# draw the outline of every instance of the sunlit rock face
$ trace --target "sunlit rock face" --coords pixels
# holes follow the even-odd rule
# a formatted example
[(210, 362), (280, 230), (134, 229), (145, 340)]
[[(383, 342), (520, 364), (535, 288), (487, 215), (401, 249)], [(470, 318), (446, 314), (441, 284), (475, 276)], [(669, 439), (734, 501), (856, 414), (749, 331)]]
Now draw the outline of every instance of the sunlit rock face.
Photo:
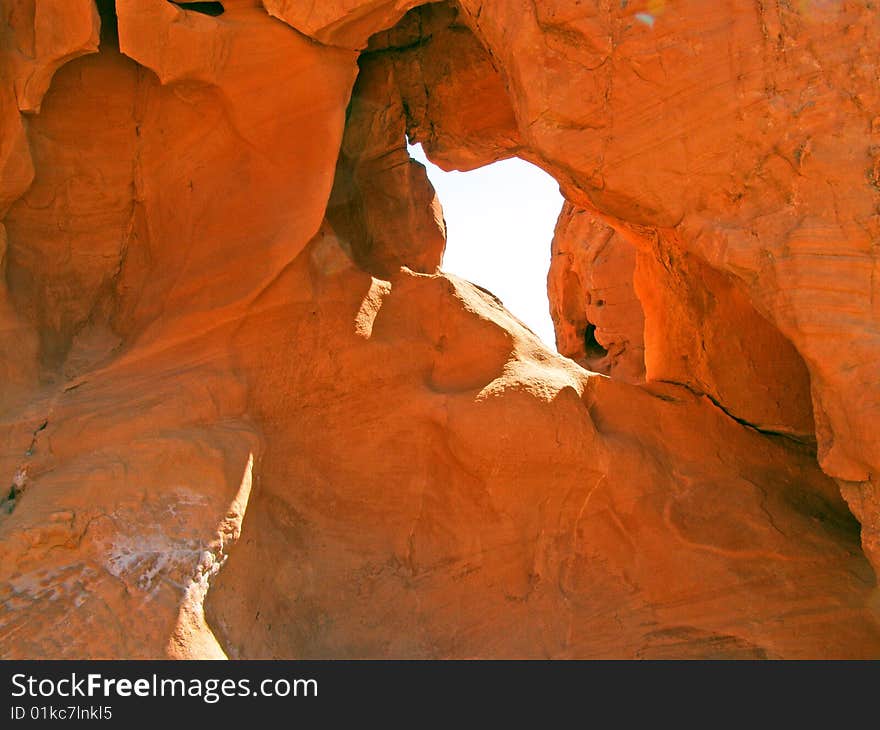
[[(863, 3), (802, 3), (770, 8), (745, 2), (586, 3), (575, 0), (421, 2), (227, 0), (207, 14), (162, 0), (0, 0), (0, 239), (4, 277), (0, 293), (0, 466), (9, 484), (0, 507), (0, 653), (4, 657), (699, 657), (754, 658), (878, 657), (880, 637), (874, 568), (880, 566), (878, 288), (878, 14)], [(553, 242), (548, 286), (560, 353), (552, 353), (488, 292), (439, 271), (444, 243), (443, 213), (422, 168), (405, 153), (407, 136), (444, 169), (472, 169), (516, 154), (556, 177), (566, 198)]]

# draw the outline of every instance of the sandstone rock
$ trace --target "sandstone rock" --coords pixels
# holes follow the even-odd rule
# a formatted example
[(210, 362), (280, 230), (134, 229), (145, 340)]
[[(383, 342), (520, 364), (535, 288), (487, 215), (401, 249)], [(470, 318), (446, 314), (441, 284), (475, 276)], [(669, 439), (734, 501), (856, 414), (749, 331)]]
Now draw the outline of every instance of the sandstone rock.
[[(13, 204), (8, 220), (8, 279), (15, 313), (26, 319), (39, 338), (41, 369), (32, 360), (26, 372), (43, 381), (5, 413), (4, 473), (27, 481), (2, 524), (3, 635), (28, 634), (17, 642), (3, 641), (4, 656), (213, 656), (222, 652), (199, 616), (208, 578), (219, 568), (243, 513), (242, 493), (259, 450), (259, 434), (248, 422), (240, 382), (229, 363), (225, 342), (249, 301), (291, 261), (320, 227), (330, 190), (350, 89), (356, 73), (355, 53), (315, 46), (255, 7), (230, 7), (222, 22), (177, 8), (118, 1), (122, 48), (151, 69), (118, 52), (114, 33), (104, 34), (101, 53), (63, 66), (28, 134), (36, 169), (33, 186)], [(270, 58), (285, 100), (265, 94), (254, 70)], [(68, 625), (71, 636), (58, 636), (58, 624)], [(104, 14), (105, 31), (116, 19)], [(97, 107), (105, 123), (95, 125)], [(295, 118), (298, 134), (288, 134)]]
[(761, 430), (789, 435), (805, 441), (813, 441), (815, 430), (812, 412), (809, 374), (803, 360), (788, 340), (755, 311), (736, 280), (712, 269), (674, 245), (664, 245), (658, 241), (653, 247), (640, 249), (635, 274), (635, 288), (645, 310), (646, 380), (677, 382), (708, 396), (734, 417)]
[(14, 75), (13, 86), (19, 109), (24, 112), (40, 112), (42, 98), (48, 89), (55, 71), (63, 65), (79, 56), (97, 51), (101, 25), (97, 5), (91, 0), (9, 0), (4, 48), (5, 61)]
[(406, 11), (415, 6), (421, 4), (422, 0), (336, 0), (330, 2), (303, 3), (298, 0), (262, 0), (262, 4), (270, 14), (282, 20), (301, 32), (323, 43), (357, 49), (365, 47), (370, 36), (376, 32), (394, 25)]
[[(5, 223), (8, 233), (7, 281), (17, 310), (40, 332), (42, 361), (54, 369), (63, 362), (74, 337), (114, 288), (128, 239), (136, 223), (136, 206), (132, 190), (133, 171), (139, 152), (135, 99), (141, 74), (134, 63), (118, 55), (100, 54), (69, 63), (59, 71), (40, 113), (29, 122), (30, 151), (37, 171), (36, 179), (8, 212)], [(96, 107), (102, 108), (103, 135), (91, 135)]]
[(422, 272), (433, 272), (439, 267), (445, 245), (445, 225), (441, 207), (423, 166), (410, 158), (406, 148), (404, 101), (400, 97), (393, 67), (368, 57), (360, 60), (360, 71), (347, 117), (346, 126), (327, 214), (339, 240), (362, 268), (384, 278), (392, 276), (403, 266)]
[(406, 132), (411, 141), (421, 143), (433, 162), (444, 169), (466, 171), (525, 152), (511, 103), (502, 77), (489, 54), (464, 23), (456, 10), (446, 3), (435, 3), (411, 11), (392, 32), (375, 36), (369, 49), (378, 49), (386, 62), (393, 65), (406, 114)]
[[(17, 400), (29, 398), (38, 383), (37, 367), (39, 351), (39, 338), (37, 333), (20, 315), (11, 302), (7, 286), (4, 281), (0, 286), (0, 379), (0, 408), (8, 407)], [(4, 226), (0, 224), (0, 272), (5, 280), (7, 265), (7, 234)]]
[[(676, 229), (671, 238), (714, 268), (740, 279), (756, 311), (767, 318), (795, 346), (809, 369), (821, 463), (826, 472), (842, 480), (872, 483), (880, 462), (880, 443), (872, 429), (880, 411), (878, 360), (872, 355), (878, 344), (876, 257), (871, 242), (877, 238), (877, 189), (872, 177), (880, 109), (875, 48), (880, 30), (878, 15), (865, 4), (755, 7), (745, 1), (723, 6), (685, 0), (656, 7), (644, 2), (605, 5), (565, 0), (532, 3), (501, 0), (462, 0), (470, 25), (503, 71), (525, 144), (558, 176), (572, 201), (597, 212), (618, 228)], [(880, 527), (869, 520), (864, 529), (873, 535)]]
[[(878, 15), (860, 3), (757, 7), (750, 3), (461, 0), (460, 6), (369, 0), (311, 3), (227, 0), (219, 17), (156, 0), (100, 2), (100, 52), (95, 15), (92, 3), (3, 0), (0, 16), (0, 232), (5, 270), (0, 295), (0, 466), (10, 485), (0, 504), (0, 656), (15, 657), (584, 657), (877, 658), (880, 649), (875, 569), (880, 564), (878, 335), (877, 256)], [(559, 179), (568, 201), (558, 226), (550, 284), (561, 349), (581, 363), (551, 353), (488, 292), (436, 270), (443, 248), (442, 216), (422, 169), (404, 155), (407, 133), (445, 167), (466, 169), (517, 153)]]
[[(255, 416), (273, 433), (259, 466), (261, 489), (251, 500), (240, 541), (207, 597), (208, 618), (231, 657), (538, 657), (683, 655), (698, 656), (866, 656), (876, 654), (880, 634), (867, 604), (872, 578), (858, 547), (858, 531), (832, 482), (819, 471), (809, 449), (744, 428), (711, 403), (677, 386), (642, 388), (594, 377), (548, 352), (488, 295), (452, 277), (405, 274), (390, 287), (350, 267), (329, 278), (317, 276), (315, 254), (295, 264), (250, 314), (236, 341), (243, 371), (258, 373), (251, 395)], [(850, 606), (847, 630), (837, 625), (841, 603)], [(302, 364), (283, 355), (293, 350), (312, 354)], [(676, 636), (678, 649), (662, 648), (666, 636)], [(292, 302), (287, 292), (313, 292)], [(252, 566), (273, 564), (271, 574)], [(335, 245), (321, 238), (314, 247)]]
[(548, 291), (559, 353), (575, 360), (586, 368), (631, 383), (645, 382), (645, 315), (634, 287), (637, 248), (614, 230), (588, 213), (567, 202), (560, 216), (552, 243), (552, 255), (548, 281)]

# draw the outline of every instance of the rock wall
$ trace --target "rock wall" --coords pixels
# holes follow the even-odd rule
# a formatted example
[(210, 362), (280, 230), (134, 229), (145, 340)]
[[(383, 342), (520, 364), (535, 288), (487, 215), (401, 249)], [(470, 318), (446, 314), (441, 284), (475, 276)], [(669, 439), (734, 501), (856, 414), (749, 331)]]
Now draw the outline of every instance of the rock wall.
[[(880, 645), (875, 569), (880, 563), (878, 315), (874, 270), (877, 266), (878, 15), (867, 3), (611, 3), (568, 0), (461, 0), (459, 4), (363, 0), (317, 3), (225, 0), (222, 14), (208, 15), (161, 0), (1, 0), (0, 10), (0, 231), (4, 273), (0, 302), (0, 469), (11, 482), (0, 515), (0, 654), (4, 657), (878, 657)], [(516, 154), (555, 175), (567, 200), (557, 229), (549, 288), (561, 355), (550, 352), (490, 294), (439, 270), (444, 242), (443, 214), (422, 168), (405, 155), (406, 136), (444, 168), (470, 169)]]
[(637, 248), (609, 226), (586, 211), (566, 202), (560, 216), (552, 243), (552, 254), (548, 282), (548, 291), (558, 351), (591, 371), (610, 375), (616, 379), (634, 383), (645, 382), (645, 315), (642, 303), (635, 291)]

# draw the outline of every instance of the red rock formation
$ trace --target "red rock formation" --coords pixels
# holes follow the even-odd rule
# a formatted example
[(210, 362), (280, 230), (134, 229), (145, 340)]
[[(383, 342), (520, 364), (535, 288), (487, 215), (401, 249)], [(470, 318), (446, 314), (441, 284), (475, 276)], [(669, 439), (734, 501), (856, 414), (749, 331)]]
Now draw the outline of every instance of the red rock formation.
[(407, 124), (406, 133), (411, 141), (420, 142), (435, 164), (446, 170), (469, 170), (524, 152), (513, 109), (502, 77), (489, 54), (465, 24), (459, 11), (448, 3), (435, 3), (408, 14), (395, 28), (372, 37), (369, 50), (379, 55), (379, 62), (393, 67), (406, 115)]
[(552, 244), (553, 249), (548, 280), (548, 290), (559, 352), (573, 359), (591, 371), (609, 374), (614, 378), (633, 383), (645, 382), (645, 314), (634, 287), (636, 248), (613, 229), (588, 213), (567, 203), (560, 216)]
[(795, 345), (810, 373), (821, 466), (839, 481), (862, 523), (864, 548), (871, 554), (878, 550), (880, 505), (874, 479), (880, 465), (880, 442), (872, 428), (880, 409), (876, 280), (873, 243), (877, 238), (876, 136), (880, 132), (876, 48), (880, 26), (876, 12), (864, 4), (812, 4), (802, 7), (706, 4), (697, 0), (663, 3), (630, 2), (624, 7), (569, 1), (525, 3), (502, 0), (463, 0), (462, 4), (478, 36), (502, 68), (525, 143), (560, 180), (571, 200), (602, 215), (622, 230), (636, 226), (647, 240), (675, 241), (714, 268), (740, 279), (754, 308)]
[(421, 164), (410, 159), (406, 146), (404, 103), (398, 91), (393, 67), (368, 56), (360, 60), (360, 70), (348, 116), (327, 213), (328, 220), (344, 248), (363, 269), (386, 278), (392, 276), (403, 266), (430, 274), (439, 267), (445, 245), (445, 225), (440, 204)]
[[(11, 483), (0, 516), (0, 655), (7, 657), (877, 657), (880, 651), (875, 574), (880, 546), (878, 391), (877, 224), (878, 15), (861, 3), (769, 8), (748, 3), (461, 0), (460, 6), (369, 0), (314, 3), (226, 0), (218, 17), (151, 0), (88, 1), (2, 0), (0, 47), (0, 230), (5, 278), (0, 297), (0, 467)], [(554, 174), (569, 201), (558, 224), (550, 286), (561, 349), (600, 375), (548, 350), (488, 293), (436, 270), (443, 248), (442, 218), (423, 170), (404, 156), (406, 133), (444, 167), (467, 169), (516, 153)]]

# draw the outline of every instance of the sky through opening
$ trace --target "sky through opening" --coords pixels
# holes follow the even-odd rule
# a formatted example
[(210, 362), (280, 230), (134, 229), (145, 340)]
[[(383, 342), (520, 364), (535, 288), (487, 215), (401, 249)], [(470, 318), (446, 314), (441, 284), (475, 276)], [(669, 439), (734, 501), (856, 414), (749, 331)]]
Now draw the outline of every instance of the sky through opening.
[(563, 201), (555, 180), (541, 169), (518, 158), (500, 161), (469, 172), (446, 172), (427, 160), (420, 144), (408, 147), (411, 156), (423, 164), (442, 204), (447, 227), (447, 242), (441, 269), (484, 287), (500, 298), (508, 310), (524, 323), (555, 352), (555, 341), (547, 294), (547, 278), (553, 232)]

